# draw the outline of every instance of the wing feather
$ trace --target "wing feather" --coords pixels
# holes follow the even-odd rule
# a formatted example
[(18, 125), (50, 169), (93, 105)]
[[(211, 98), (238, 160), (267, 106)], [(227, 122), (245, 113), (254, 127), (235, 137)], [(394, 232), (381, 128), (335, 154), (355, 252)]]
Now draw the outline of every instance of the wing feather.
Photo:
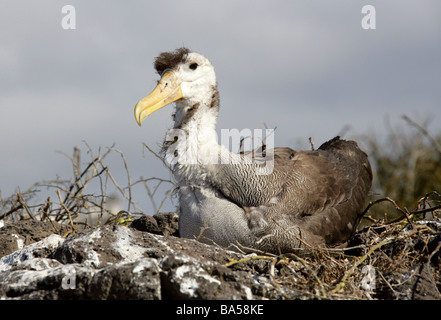
[[(268, 223), (268, 230), (275, 229), (273, 223), (280, 221), (286, 221), (297, 226), (304, 231), (311, 234), (312, 238), (317, 236), (319, 240), (330, 244), (345, 241), (354, 231), (361, 217), (360, 215), (368, 192), (371, 186), (372, 174), (367, 155), (359, 149), (355, 142), (342, 140), (337, 137), (325, 143), (318, 149), (314, 151), (295, 151), (289, 148), (274, 148), (274, 171), (268, 176), (259, 176), (240, 166), (227, 165), (224, 169), (218, 187), (229, 199), (249, 212), (258, 207), (262, 219)], [(240, 170), (247, 171), (245, 175)]]

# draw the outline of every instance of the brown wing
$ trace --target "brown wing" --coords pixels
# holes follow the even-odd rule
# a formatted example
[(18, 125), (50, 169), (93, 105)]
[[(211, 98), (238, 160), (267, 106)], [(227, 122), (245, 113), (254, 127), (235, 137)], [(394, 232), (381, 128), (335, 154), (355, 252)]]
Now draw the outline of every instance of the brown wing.
[(288, 178), (285, 182), (279, 208), (274, 208), (269, 211), (277, 210), (292, 216), (293, 221), (302, 228), (324, 239), (327, 244), (333, 244), (345, 241), (353, 234), (361, 218), (361, 213), (372, 182), (372, 171), (366, 154), (360, 150), (355, 142), (341, 140), (337, 137), (325, 143), (317, 151), (305, 151), (295, 152), (290, 157), (291, 164), (285, 159), (274, 167), (285, 172)]
[[(330, 245), (345, 241), (352, 235), (360, 219), (365, 200), (371, 186), (372, 174), (366, 154), (360, 150), (355, 142), (342, 140), (337, 137), (322, 145), (317, 151), (295, 151), (289, 148), (274, 148), (274, 170), (270, 175), (256, 176), (252, 170), (248, 170), (242, 166), (226, 166), (219, 178), (217, 187), (233, 202), (242, 207), (247, 211), (258, 208), (264, 218), (270, 225), (282, 220), (288, 229), (291, 225), (298, 226), (304, 233), (310, 235), (309, 240), (317, 243), (321, 242)], [(284, 226), (271, 225), (268, 230), (272, 228), (278, 228), (283, 230)]]

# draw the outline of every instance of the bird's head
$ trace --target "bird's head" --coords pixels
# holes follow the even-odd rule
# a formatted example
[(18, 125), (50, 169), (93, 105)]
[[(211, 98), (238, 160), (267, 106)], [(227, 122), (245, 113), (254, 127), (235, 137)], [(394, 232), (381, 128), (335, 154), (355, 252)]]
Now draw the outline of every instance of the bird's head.
[(156, 70), (161, 77), (157, 85), (151, 93), (136, 104), (135, 109), (135, 119), (139, 125), (152, 113), (169, 104), (180, 99), (184, 101), (186, 106), (190, 106), (198, 104), (209, 104), (213, 95), (213, 91), (216, 87), (216, 79), (214, 69), (212, 65), (208, 59), (199, 53), (192, 52), (186, 48), (181, 48), (171, 52), (165, 52), (160, 54), (155, 60), (154, 66)]

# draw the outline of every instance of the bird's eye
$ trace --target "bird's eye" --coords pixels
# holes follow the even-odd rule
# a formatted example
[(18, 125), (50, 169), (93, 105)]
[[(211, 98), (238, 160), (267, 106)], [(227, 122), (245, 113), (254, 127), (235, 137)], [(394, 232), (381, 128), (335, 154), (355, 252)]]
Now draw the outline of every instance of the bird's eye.
[(192, 70), (196, 70), (198, 66), (198, 64), (197, 63), (194, 63), (190, 64), (189, 68)]

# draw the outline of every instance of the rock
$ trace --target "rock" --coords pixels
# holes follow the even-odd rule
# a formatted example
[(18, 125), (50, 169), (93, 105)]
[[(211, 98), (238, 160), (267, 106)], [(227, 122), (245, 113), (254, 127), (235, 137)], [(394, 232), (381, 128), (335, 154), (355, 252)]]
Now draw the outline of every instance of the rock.
[(140, 231), (149, 232), (155, 234), (162, 234), (162, 232), (159, 227), (157, 223), (157, 220), (152, 216), (143, 216), (140, 218), (135, 220), (131, 223), (129, 227)]
[[(84, 292), (85, 292), (84, 283), (90, 283), (94, 270), (76, 265), (67, 265), (57, 264), (56, 260), (50, 259), (52, 262), (39, 263), (42, 261), (32, 261), (26, 264), (29, 266), (37, 264), (47, 264), (47, 268), (39, 270), (14, 268), (6, 272), (0, 273), (0, 289), (2, 299), (31, 299), (35, 300), (52, 299), (71, 299), (76, 298), (80, 299), (85, 297)], [(71, 274), (75, 274), (75, 287), (71, 288), (64, 284)]]
[(388, 299), (411, 300), (441, 300), (441, 295), (436, 285), (436, 281), (434, 277), (434, 273), (432, 268), (429, 263), (424, 263), (422, 264), (417, 264), (412, 267), (410, 271), (403, 273), (405, 274), (391, 273), (385, 274), (384, 278), (389, 282), (389, 286), (384, 286), (379, 289), (377, 294), (384, 298)]
[(130, 227), (138, 230), (143, 231), (149, 232), (155, 234), (179, 236), (178, 229), (178, 214), (174, 212), (169, 212), (167, 213), (159, 213), (152, 216), (143, 216), (140, 218), (133, 221)]
[(70, 230), (70, 226), (65, 225), (54, 222), (51, 223), (47, 221), (29, 220), (24, 220), (13, 223), (6, 223), (0, 230), (0, 258), (22, 248), (26, 245), (42, 240), (52, 234), (57, 234), (61, 236)]
[(441, 295), (436, 285), (436, 282), (434, 278), (434, 273), (433, 269), (429, 263), (424, 263), (418, 267), (417, 274), (415, 281), (415, 285), (411, 299), (426, 300), (441, 300)]
[(53, 234), (37, 242), (33, 243), (28, 246), (24, 247), (20, 250), (14, 252), (1, 258), (0, 259), (0, 272), (10, 269), (14, 266), (19, 265), (25, 261), (41, 257), (46, 257), (52, 253), (60, 244), (64, 242), (64, 238), (58, 235)]
[(179, 217), (177, 213), (173, 212), (169, 212), (165, 213), (159, 213), (152, 216), (156, 219), (159, 228), (162, 232), (162, 234), (166, 235), (170, 235), (178, 237), (179, 235), (179, 226), (178, 221), (179, 223)]
[(161, 298), (160, 270), (155, 259), (144, 258), (146, 259), (140, 259), (134, 262), (120, 263), (102, 269), (94, 274), (88, 288), (86, 298), (93, 299), (140, 299), (157, 300)]
[[(354, 277), (346, 279), (348, 296), (338, 292), (331, 297), (332, 290), (360, 257), (335, 259), (328, 254), (318, 253), (301, 258), (277, 259), (242, 254), (189, 239), (184, 239), (173, 236), (177, 229), (176, 214), (163, 214), (152, 217), (143, 217), (128, 227), (120, 225), (106, 225), (83, 231), (77, 231), (63, 238), (65, 226), (55, 225), (55, 229), (50, 223), (29, 221), (4, 227), (11, 233), (3, 233), (1, 242), (11, 244), (0, 259), (0, 299), (231, 299), (314, 299), (325, 296), (340, 299), (364, 296)], [(388, 285), (378, 285), (373, 297), (383, 299), (440, 299), (439, 287), (440, 243), (439, 225), (431, 222), (423, 239), (418, 236), (424, 233), (409, 229), (399, 229), (405, 236), (384, 246), (379, 256), (390, 255), (392, 262), (399, 259), (394, 256), (403, 251), (402, 259), (412, 258), (393, 269), (387, 269), (392, 265), (386, 260), (372, 257), (372, 261), (385, 261), (384, 268), (378, 270)], [(363, 239), (374, 244), (377, 237), (382, 237), (388, 230), (376, 229), (367, 234), (358, 236), (357, 241)], [(416, 251), (424, 253), (418, 261), (413, 260)], [(399, 269), (410, 264), (410, 269)], [(383, 268), (380, 262), (374, 268)], [(226, 266), (233, 259), (234, 265)], [(329, 284), (323, 281), (329, 277)], [(360, 256), (366, 253), (366, 247)]]
[(166, 299), (176, 298), (183, 299), (246, 299), (265, 298), (271, 290), (258, 290), (261, 284), (247, 272), (231, 270), (223, 265), (233, 259), (244, 258), (240, 254), (187, 239), (153, 234), (117, 225), (107, 225), (87, 231), (75, 233), (67, 239), (54, 234), (1, 258), (0, 263), (0, 298), (5, 299)]

